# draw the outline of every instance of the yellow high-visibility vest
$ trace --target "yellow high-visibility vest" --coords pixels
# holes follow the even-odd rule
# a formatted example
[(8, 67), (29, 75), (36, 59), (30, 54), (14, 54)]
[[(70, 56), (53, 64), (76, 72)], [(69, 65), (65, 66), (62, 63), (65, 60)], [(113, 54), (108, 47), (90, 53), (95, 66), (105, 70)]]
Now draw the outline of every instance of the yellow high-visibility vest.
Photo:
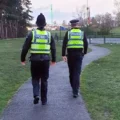
[(68, 41), (67, 46), (68, 50), (70, 48), (83, 48), (84, 47), (83, 42), (84, 32), (79, 29), (73, 29), (70, 31), (68, 31)]
[(30, 53), (34, 53), (32, 54), (37, 53), (46, 54), (50, 54), (50, 50), (51, 36), (50, 32), (49, 32), (45, 30), (40, 31), (42, 30), (33, 30), (32, 32), (33, 36), (31, 46)]

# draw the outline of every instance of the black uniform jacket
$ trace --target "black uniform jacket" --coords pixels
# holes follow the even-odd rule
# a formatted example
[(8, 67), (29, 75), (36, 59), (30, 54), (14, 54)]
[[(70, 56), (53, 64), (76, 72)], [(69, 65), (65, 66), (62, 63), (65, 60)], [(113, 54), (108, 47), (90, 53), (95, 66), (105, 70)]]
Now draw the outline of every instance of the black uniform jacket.
[[(31, 31), (26, 38), (25, 42), (22, 49), (21, 56), (21, 62), (24, 62), (29, 49), (31, 48), (31, 44), (32, 38), (33, 36)], [(30, 59), (32, 61), (39, 61), (50, 60), (50, 56), (47, 54), (31, 54)], [(51, 41), (50, 46), (51, 52), (52, 62), (55, 62), (56, 60), (56, 51), (55, 42), (52, 36), (51, 37)], [(42, 29), (38, 28), (36, 28), (40, 30)]]
[[(84, 34), (84, 38), (83, 39), (84, 45), (84, 49), (82, 48), (77, 48), (75, 49), (71, 48), (67, 49), (68, 56), (69, 55), (70, 55), (74, 54), (72, 55), (77, 54), (86, 54), (87, 52), (88, 47), (88, 43), (85, 33)], [(65, 56), (66, 55), (66, 51), (68, 40), (68, 31), (67, 31), (64, 38), (63, 42), (62, 51), (62, 56)], [(79, 29), (77, 28), (71, 28), (74, 29)]]

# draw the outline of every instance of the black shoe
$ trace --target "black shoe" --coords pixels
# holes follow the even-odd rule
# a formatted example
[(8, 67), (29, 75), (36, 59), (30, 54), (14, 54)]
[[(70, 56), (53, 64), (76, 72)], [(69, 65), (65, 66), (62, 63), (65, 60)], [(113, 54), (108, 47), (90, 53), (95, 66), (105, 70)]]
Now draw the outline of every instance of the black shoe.
[(41, 105), (46, 105), (47, 103), (47, 101), (45, 101), (41, 103), (43, 104)]
[(75, 94), (73, 94), (73, 97), (76, 98), (79, 96), (79, 93)]
[(39, 96), (36, 96), (34, 99), (34, 104), (38, 104), (39, 102)]

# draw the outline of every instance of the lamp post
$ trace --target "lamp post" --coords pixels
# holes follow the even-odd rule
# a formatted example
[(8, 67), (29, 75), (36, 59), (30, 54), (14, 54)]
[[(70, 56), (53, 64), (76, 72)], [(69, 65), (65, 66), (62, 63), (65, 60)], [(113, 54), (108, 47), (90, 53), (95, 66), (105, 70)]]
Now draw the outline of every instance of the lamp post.
[(88, 5), (88, 0), (87, 1), (87, 20), (88, 26), (90, 23), (90, 7)]
[(87, 1), (87, 9), (88, 7), (88, 0)]
[(88, 16), (89, 9), (88, 4), (88, 0), (87, 1), (87, 24), (88, 26), (88, 22), (89, 14)]
[(51, 26), (53, 23), (53, 7), (51, 3)]
[(87, 28), (86, 32), (88, 35), (88, 8), (89, 10), (88, 5), (88, 0), (87, 1), (87, 9), (86, 7), (87, 11)]
[(88, 31), (88, 27), (90, 24), (90, 8), (88, 4), (88, 0), (87, 1), (87, 33)]

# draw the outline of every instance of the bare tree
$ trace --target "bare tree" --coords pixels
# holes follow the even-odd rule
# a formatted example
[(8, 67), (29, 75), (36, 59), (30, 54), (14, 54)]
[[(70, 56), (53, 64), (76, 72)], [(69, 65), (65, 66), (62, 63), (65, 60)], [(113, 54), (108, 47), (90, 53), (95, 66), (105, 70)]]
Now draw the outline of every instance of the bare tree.
[(87, 23), (87, 19), (86, 21), (87, 17), (87, 11), (86, 10), (87, 6), (85, 5), (82, 6), (78, 8), (77, 6), (76, 11), (73, 16), (73, 17), (79, 19), (80, 23), (81, 26), (85, 26)]
[(115, 18), (117, 26), (120, 26), (120, 0), (114, 0), (114, 4), (115, 8), (114, 14), (117, 16)]
[(92, 17), (91, 20), (92, 25), (97, 25), (98, 24), (96, 19), (94, 18), (96, 17)]
[(63, 20), (62, 25), (62, 26), (66, 26), (67, 24), (65, 20)]
[(103, 16), (99, 14), (95, 16), (95, 18), (98, 24), (101, 24), (102, 17)]
[(120, 26), (120, 12), (116, 14), (116, 18), (115, 19), (118, 27), (119, 26)]
[(101, 31), (106, 32), (104, 33), (109, 33), (110, 31), (114, 26), (113, 22), (114, 24), (113, 16), (109, 13), (107, 13), (103, 15), (96, 15), (95, 19), (96, 19), (98, 26), (98, 27), (100, 30)]
[(114, 4), (116, 11), (116, 13), (119, 13), (120, 11), (120, 0), (114, 0)]
[(76, 8), (76, 17), (85, 19), (86, 17), (86, 7), (87, 9), (86, 5), (81, 6), (83, 7)]

